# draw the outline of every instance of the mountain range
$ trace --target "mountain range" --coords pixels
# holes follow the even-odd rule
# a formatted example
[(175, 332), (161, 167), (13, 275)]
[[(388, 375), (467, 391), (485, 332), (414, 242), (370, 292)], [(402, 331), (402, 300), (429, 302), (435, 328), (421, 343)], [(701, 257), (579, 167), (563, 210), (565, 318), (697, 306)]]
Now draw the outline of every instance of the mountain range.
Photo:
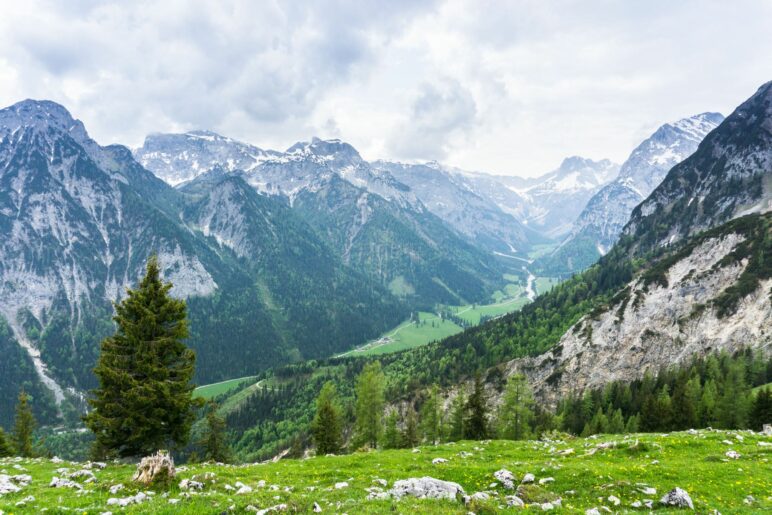
[[(0, 391), (16, 391), (22, 386), (40, 400), (36, 409), (50, 420), (59, 412), (67, 417), (82, 406), (84, 392), (94, 385), (92, 370), (100, 339), (112, 332), (112, 306), (141, 275), (148, 256), (157, 253), (166, 279), (174, 282), (172, 293), (187, 300), (191, 323), (190, 345), (198, 352), (197, 380), (206, 382), (255, 373), (281, 364), (324, 358), (363, 342), (404, 320), (412, 310), (485, 301), (508, 281), (544, 264), (529, 257), (535, 248), (568, 238), (557, 252), (568, 252), (577, 241), (592, 243), (593, 259), (553, 260), (551, 275), (567, 275), (586, 266), (621, 235), (629, 254), (646, 255), (742, 214), (767, 212), (770, 208), (769, 84), (725, 121), (711, 112), (663, 126), (635, 150), (621, 169), (609, 161), (570, 157), (554, 171), (533, 180), (467, 172), (433, 163), (413, 164), (364, 160), (352, 146), (339, 140), (313, 140), (295, 143), (285, 151), (266, 150), (207, 131), (149, 135), (140, 149), (99, 145), (64, 107), (52, 102), (27, 100), (0, 111), (0, 352), (9, 359), (0, 365)], [(11, 413), (12, 396), (4, 396), (0, 413)], [(634, 210), (631, 203), (642, 201), (648, 189), (654, 192)], [(502, 361), (508, 353), (493, 352)]]
[(617, 177), (591, 197), (574, 223), (570, 234), (552, 254), (539, 261), (536, 266), (546, 273), (571, 273), (584, 269), (610, 250), (627, 222), (634, 208), (650, 194), (662, 181), (671, 168), (692, 154), (704, 137), (724, 120), (720, 113), (705, 113), (663, 125), (637, 147), (633, 151), (621, 167)]
[[(469, 394), (475, 382), (483, 380), (489, 407), (500, 406), (506, 382), (513, 374), (523, 374), (534, 391), (539, 407), (550, 409), (569, 398), (578, 399), (590, 390), (598, 392), (612, 382), (628, 383), (718, 352), (769, 355), (772, 350), (772, 195), (772, 82), (766, 83), (704, 138), (694, 153), (669, 170), (662, 182), (633, 211), (616, 244), (594, 266), (571, 277), (520, 310), (426, 346), (377, 357), (383, 368), (391, 410), (422, 403), (434, 388), (439, 388), (446, 416), (460, 394)], [(315, 398), (323, 382), (333, 380), (344, 398), (352, 399), (355, 375), (349, 371), (363, 369), (365, 358), (337, 358), (314, 363), (313, 373), (301, 365), (287, 366), (263, 374), (257, 380), (280, 380), (290, 387), (280, 395), (260, 390), (245, 399), (237, 412), (228, 413), (228, 420), (246, 436), (236, 443), (256, 456), (269, 455), (287, 447), (306, 429), (300, 413), (313, 413)], [(297, 432), (289, 437), (271, 436), (272, 429), (290, 421), (294, 422)]]

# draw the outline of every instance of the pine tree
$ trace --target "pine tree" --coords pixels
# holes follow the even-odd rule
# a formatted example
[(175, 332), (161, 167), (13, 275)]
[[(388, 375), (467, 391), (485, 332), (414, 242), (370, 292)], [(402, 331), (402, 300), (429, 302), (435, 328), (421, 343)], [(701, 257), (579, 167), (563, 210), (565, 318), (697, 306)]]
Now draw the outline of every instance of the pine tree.
[(498, 413), (499, 436), (507, 439), (520, 440), (528, 438), (530, 434), (530, 424), (534, 416), (533, 407), (534, 401), (532, 392), (524, 375), (520, 374), (511, 375), (503, 395), (502, 403)]
[(772, 423), (772, 387), (765, 387), (758, 391), (753, 399), (749, 416), (749, 427), (756, 431), (760, 431), (764, 424), (768, 424)]
[(12, 445), (8, 437), (2, 427), (0, 427), (0, 458), (13, 456), (14, 452)]
[(673, 418), (673, 410), (671, 397), (670, 397), (668, 385), (664, 385), (657, 396), (656, 403), (656, 420), (658, 421), (657, 428), (666, 431), (671, 429)]
[(625, 424), (621, 409), (616, 409), (613, 414), (609, 421), (608, 428), (608, 432), (612, 434), (620, 434), (625, 432)]
[(700, 425), (704, 427), (713, 426), (717, 425), (717, 416), (716, 407), (718, 395), (716, 383), (712, 378), (706, 381), (701, 394), (699, 412)]
[(411, 448), (416, 446), (419, 442), (418, 425), (417, 414), (411, 403), (406, 411), (404, 431), (402, 433), (402, 444), (406, 447)]
[(398, 418), (399, 418), (397, 410), (392, 410), (386, 418), (386, 422), (383, 437), (383, 447), (386, 449), (396, 449), (402, 447), (401, 437), (398, 426)]
[(366, 365), (357, 379), (356, 390), (356, 402), (355, 447), (368, 446), (372, 448), (376, 448), (382, 432), (382, 418), (385, 402), (384, 394), (385, 378), (379, 361), (375, 361)]
[(598, 408), (595, 414), (590, 422), (589, 427), (591, 434), (604, 434), (609, 432), (608, 429), (609, 423), (608, 419), (606, 415), (602, 409)]
[(431, 389), (428, 397), (421, 409), (421, 428), (425, 441), (435, 446), (439, 442), (441, 434), (442, 408), (440, 403), (439, 388), (434, 384)]
[(464, 428), (464, 424), (466, 416), (466, 399), (463, 391), (461, 389), (451, 403), (450, 421), (447, 441), (457, 441), (462, 439), (465, 433)]
[(728, 429), (732, 429), (746, 427), (747, 423), (748, 407), (748, 399), (749, 389), (745, 379), (745, 368), (742, 363), (734, 363), (729, 366), (728, 371), (723, 383), (723, 390), (719, 398), (716, 406), (718, 423), (721, 428)]
[(312, 436), (317, 450), (317, 454), (322, 455), (339, 453), (341, 446), (342, 432), (340, 411), (338, 407), (337, 393), (334, 383), (329, 381), (323, 385), (317, 400), (317, 411), (311, 427)]
[(206, 427), (204, 435), (199, 442), (203, 450), (204, 459), (208, 461), (227, 463), (230, 459), (230, 451), (225, 433), (226, 425), (224, 419), (217, 414), (218, 405), (213, 401), (209, 403), (209, 409), (206, 418)]
[(23, 389), (19, 395), (17, 404), (13, 437), (15, 450), (17, 455), (23, 457), (33, 457), (34, 453), (33, 448), (33, 433), (37, 424), (29, 403), (29, 397)]
[(93, 409), (84, 419), (87, 426), (96, 434), (95, 453), (100, 455), (137, 456), (148, 455), (160, 449), (172, 449), (184, 446), (188, 440), (196, 409), (201, 404), (192, 398), (195, 355), (182, 341), (188, 336), (185, 302), (168, 295), (173, 284), (162, 281), (157, 257), (152, 255), (147, 264), (146, 273), (136, 290), (127, 290), (127, 298), (115, 305), (117, 332), (102, 341), (100, 355), (94, 371), (100, 384), (89, 401)]
[(628, 434), (637, 433), (639, 430), (639, 422), (640, 418), (637, 414), (629, 417), (626, 423), (624, 432)]
[(475, 378), (474, 389), (467, 402), (467, 409), (469, 417), (465, 425), (465, 438), (473, 440), (480, 440), (488, 437), (487, 418), (487, 401), (481, 376), (478, 372)]

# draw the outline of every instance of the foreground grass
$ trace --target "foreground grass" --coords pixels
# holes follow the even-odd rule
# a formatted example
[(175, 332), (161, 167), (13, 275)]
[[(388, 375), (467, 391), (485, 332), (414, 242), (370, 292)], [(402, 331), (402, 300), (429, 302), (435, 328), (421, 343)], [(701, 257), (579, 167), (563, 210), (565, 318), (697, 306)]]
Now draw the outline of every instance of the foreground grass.
[[(95, 470), (97, 483), (84, 485), (84, 492), (47, 486), (61, 466), (76, 472), (82, 465), (41, 460), (4, 459), (0, 461), (1, 474), (31, 474), (32, 482), (20, 492), (0, 497), (0, 510), (10, 513), (104, 513), (245, 513), (255, 508), (263, 509), (285, 503), (288, 511), (311, 512), (316, 501), (325, 513), (487, 513), (522, 510), (505, 507), (504, 495), (512, 493), (493, 483), (493, 472), (504, 467), (514, 472), (518, 480), (530, 471), (539, 479), (550, 477), (555, 481), (540, 486), (536, 484), (521, 493), (527, 511), (541, 512), (541, 503), (562, 497), (562, 506), (554, 510), (563, 513), (583, 513), (587, 508), (607, 506), (614, 512), (649, 512), (646, 508), (637, 510), (629, 505), (638, 500), (653, 499), (655, 511), (670, 511), (658, 505), (659, 497), (678, 485), (690, 494), (698, 513), (760, 513), (772, 510), (772, 438), (749, 432), (700, 431), (694, 435), (686, 432), (667, 435), (621, 435), (550, 442), (462, 442), (422, 448), (417, 454), (409, 450), (387, 451), (240, 466), (196, 465), (180, 471), (174, 485), (167, 491), (157, 490), (142, 504), (121, 508), (106, 505), (110, 497), (125, 497), (141, 490), (130, 481), (134, 466), (110, 463), (104, 470)], [(479, 491), (491, 491), (491, 500), (466, 506), (460, 502), (424, 500), (367, 500), (366, 488), (372, 487), (374, 479), (385, 479), (390, 487), (396, 479), (427, 476), (459, 483), (469, 494)], [(206, 472), (214, 473), (201, 492), (181, 492), (176, 483), (183, 478), (203, 477)], [(240, 480), (254, 490), (241, 496), (226, 490), (226, 485), (234, 485)], [(109, 487), (120, 483), (126, 487), (115, 495), (109, 493)], [(725, 454), (730, 449), (740, 453), (740, 459), (728, 459)], [(656, 494), (645, 495), (640, 491), (644, 486), (656, 488)], [(447, 458), (447, 463), (432, 465), (432, 458)], [(615, 506), (609, 496), (620, 498), (622, 504)], [(335, 483), (348, 482), (346, 487), (335, 489)], [(749, 504), (744, 501), (749, 494), (756, 500)], [(16, 505), (30, 495), (35, 499)], [(613, 444), (608, 449), (599, 444)], [(266, 486), (257, 486), (262, 479)]]

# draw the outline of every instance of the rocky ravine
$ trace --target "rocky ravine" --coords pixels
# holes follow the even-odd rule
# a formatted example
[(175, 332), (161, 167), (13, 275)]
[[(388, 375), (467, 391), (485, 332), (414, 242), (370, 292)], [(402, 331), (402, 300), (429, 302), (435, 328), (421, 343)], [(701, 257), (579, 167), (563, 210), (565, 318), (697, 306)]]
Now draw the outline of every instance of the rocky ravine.
[(735, 283), (747, 265), (747, 260), (725, 266), (715, 266), (745, 238), (740, 235), (732, 233), (705, 240), (688, 256), (674, 264), (667, 272), (667, 286), (652, 284), (645, 287), (641, 278), (631, 281), (629, 301), (622, 300), (611, 306), (598, 317), (585, 316), (567, 332), (553, 349), (537, 357), (517, 359), (506, 364), (507, 375), (520, 372), (527, 376), (537, 397), (551, 405), (570, 392), (599, 387), (613, 380), (632, 381), (643, 376), (646, 371), (656, 372), (658, 368), (687, 363), (692, 357), (722, 350), (733, 351), (745, 346), (759, 347), (768, 352), (772, 351), (772, 306), (769, 293), (772, 286), (772, 279), (764, 280), (754, 293), (741, 300), (735, 313), (719, 319), (712, 308), (699, 309), (699, 305), (707, 305), (725, 289)]

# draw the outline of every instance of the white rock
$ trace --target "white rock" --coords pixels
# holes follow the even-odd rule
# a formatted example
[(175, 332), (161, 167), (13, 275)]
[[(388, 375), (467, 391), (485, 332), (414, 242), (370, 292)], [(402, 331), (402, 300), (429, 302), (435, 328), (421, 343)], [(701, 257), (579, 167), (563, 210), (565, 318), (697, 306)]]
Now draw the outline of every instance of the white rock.
[(313, 505), (313, 512), (316, 513), (321, 513), (322, 511), (322, 509), (320, 505), (316, 502), (314, 502)]
[(494, 477), (507, 489), (514, 489), (515, 487), (514, 483), (516, 479), (513, 473), (506, 469), (502, 468), (494, 473)]
[(388, 486), (388, 482), (386, 480), (378, 478), (374, 479), (373, 478), (373, 483), (377, 484), (383, 487), (384, 487)]
[(448, 460), (444, 458), (436, 458), (432, 460), (432, 464), (436, 465), (446, 463), (448, 462)]
[(548, 503), (543, 503), (541, 504), (541, 508), (543, 511), (547, 511), (552, 510), (556, 507), (550, 502), (546, 502)]
[(619, 498), (613, 495), (611, 495), (607, 498), (609, 502), (616, 506), (620, 505), (621, 501)]
[(661, 498), (660, 503), (668, 506), (683, 507), (687, 507), (693, 510), (694, 506), (689, 494), (683, 489), (676, 487)]
[(347, 482), (337, 482), (336, 484), (335, 482), (334, 488), (338, 490), (340, 489), (344, 489), (349, 487), (349, 483)]
[(115, 494), (120, 491), (124, 489), (124, 485), (122, 484), (118, 484), (114, 485), (109, 488), (109, 492), (112, 494)]
[[(250, 487), (242, 484), (236, 492), (236, 495), (241, 495), (250, 493), (254, 490)], [(237, 485), (238, 487), (238, 482)]]
[(596, 508), (593, 508), (585, 510), (585, 515), (600, 515), (600, 511)]
[(657, 490), (655, 488), (646, 486), (644, 487), (639, 488), (639, 491), (645, 495), (650, 495), (652, 496), (657, 494)]
[(733, 459), (738, 459), (742, 456), (739, 453), (733, 450), (730, 450), (725, 453), (725, 454), (728, 458)]
[(405, 496), (409, 496), (417, 498), (459, 500), (466, 494), (459, 484), (452, 482), (436, 479), (428, 476), (420, 478), (412, 478), (396, 481), (389, 493), (393, 497), (400, 499)]
[(189, 479), (183, 479), (179, 484), (179, 488), (183, 490), (203, 490), (204, 484), (200, 482)]
[(505, 498), (507, 502), (507, 506), (510, 507), (524, 507), (525, 505), (524, 501), (518, 497), (514, 495), (510, 495)]
[(485, 492), (476, 492), (470, 496), (466, 496), (464, 499), (464, 503), (468, 504), (473, 501), (486, 501), (490, 499), (490, 495)]
[(49, 487), (60, 488), (71, 488), (81, 490), (84, 488), (81, 485), (71, 480), (65, 478), (61, 478), (54, 476), (49, 484)]
[(536, 480), (534, 474), (530, 473), (526, 473), (523, 478), (521, 482), (521, 484), (525, 484), (532, 483)]
[(554, 478), (550, 477), (546, 477), (539, 480), (538, 483), (541, 485), (547, 484), (553, 482), (554, 482)]
[(642, 507), (642, 502), (638, 500), (637, 500), (632, 503), (631, 502), (631, 507), (638, 508)]
[(168, 503), (174, 505), (179, 503), (180, 501), (180, 499), (176, 498), (170, 498), (169, 500), (168, 498)]

